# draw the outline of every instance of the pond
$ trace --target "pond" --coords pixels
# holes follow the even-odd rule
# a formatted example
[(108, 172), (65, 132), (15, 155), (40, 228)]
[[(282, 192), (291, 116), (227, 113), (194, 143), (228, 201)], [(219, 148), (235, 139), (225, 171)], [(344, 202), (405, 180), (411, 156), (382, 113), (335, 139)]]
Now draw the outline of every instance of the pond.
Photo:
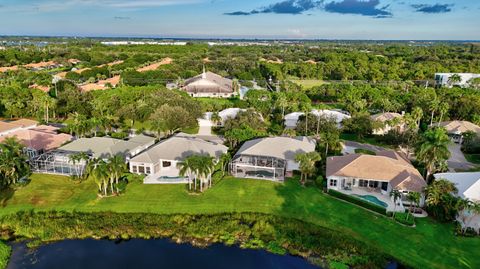
[(197, 269), (206, 268), (212, 269), (219, 268), (239, 269), (256, 268), (266, 269), (270, 268), (281, 269), (303, 269), (318, 268), (302, 258), (288, 255), (277, 255), (261, 250), (253, 250), (243, 249), (233, 246), (227, 246), (216, 244), (206, 248), (197, 248), (187, 244), (177, 244), (168, 240), (146, 240), (136, 239), (118, 242), (103, 240), (86, 239), (88, 240), (66, 240), (41, 246), (32, 250), (27, 248), (24, 242), (12, 244), (12, 255), (7, 269), (15, 269), (19, 268), (26, 269), (50, 269), (61, 268), (78, 269), (133, 268), (137, 269), (146, 268), (180, 268), (184, 269), (193, 268)]

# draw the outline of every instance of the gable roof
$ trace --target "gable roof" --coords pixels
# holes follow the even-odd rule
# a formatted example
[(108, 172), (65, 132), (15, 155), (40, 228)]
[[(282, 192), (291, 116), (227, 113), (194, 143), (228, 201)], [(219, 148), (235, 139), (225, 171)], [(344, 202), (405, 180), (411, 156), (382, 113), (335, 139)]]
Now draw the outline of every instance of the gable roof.
[(292, 138), (288, 137), (272, 137), (262, 138), (246, 141), (234, 156), (243, 155), (250, 155), (257, 156), (274, 157), (280, 159), (290, 160), (294, 160), (296, 154), (301, 153), (306, 153), (310, 152), (315, 151), (316, 144), (315, 140), (303, 136), (301, 137)]
[(186, 80), (183, 89), (190, 93), (196, 93), (200, 92), (207, 93), (234, 93), (233, 85), (233, 81), (211, 72), (205, 72), (192, 78)]
[(196, 137), (180, 133), (165, 140), (161, 141), (149, 149), (135, 157), (131, 159), (131, 162), (153, 163), (157, 163), (160, 159), (165, 160), (172, 160), (181, 161), (190, 156), (195, 155), (208, 155), (218, 159), (220, 156), (228, 151), (227, 147), (223, 145), (206, 141)]
[(16, 130), (24, 128), (30, 128), (35, 127), (38, 123), (37, 121), (26, 119), (21, 119), (17, 120), (8, 122), (0, 121), (0, 133), (2, 133)]
[(445, 179), (455, 184), (458, 190), (458, 193), (461, 198), (468, 199), (475, 201), (480, 202), (480, 172), (465, 172), (461, 173), (442, 173), (434, 174), (435, 179)]
[(426, 185), (425, 181), (417, 169), (411, 165), (407, 158), (398, 153), (389, 151), (379, 151), (376, 156), (372, 155), (353, 154), (344, 156), (329, 157), (327, 160), (327, 168), (326, 177), (334, 176), (343, 177), (349, 177), (367, 179), (390, 182), (393, 188), (405, 190), (421, 192)]
[(439, 126), (444, 128), (446, 129), (448, 133), (460, 134), (464, 133), (468, 131), (472, 131), (478, 134), (480, 134), (480, 126), (474, 124), (468, 121), (444, 121), (446, 122), (441, 122), (440, 121)]

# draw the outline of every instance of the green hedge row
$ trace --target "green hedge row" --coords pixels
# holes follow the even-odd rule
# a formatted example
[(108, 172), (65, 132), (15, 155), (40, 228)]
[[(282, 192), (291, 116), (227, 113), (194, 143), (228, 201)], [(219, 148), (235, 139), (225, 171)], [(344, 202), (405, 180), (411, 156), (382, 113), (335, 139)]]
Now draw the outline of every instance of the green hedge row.
[(347, 201), (365, 208), (370, 210), (381, 214), (386, 215), (386, 208), (380, 206), (369, 202), (363, 199), (354, 196), (348, 195), (331, 189), (327, 191), (330, 195), (343, 200)]
[(2, 269), (6, 268), (8, 263), (11, 251), (11, 248), (2, 241), (0, 241), (0, 269)]

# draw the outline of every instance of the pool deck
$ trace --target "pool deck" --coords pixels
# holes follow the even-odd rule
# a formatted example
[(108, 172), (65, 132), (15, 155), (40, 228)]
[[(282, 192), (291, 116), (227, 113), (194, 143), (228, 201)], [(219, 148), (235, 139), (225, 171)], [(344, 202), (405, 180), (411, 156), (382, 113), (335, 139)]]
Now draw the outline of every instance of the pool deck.
[(387, 211), (392, 211), (403, 212), (405, 208), (401, 205), (397, 205), (396, 209), (394, 203), (389, 196), (384, 195), (381, 193), (373, 191), (369, 191), (359, 188), (352, 188), (352, 190), (339, 190), (339, 192), (349, 195), (358, 195), (362, 196), (366, 195), (370, 195), (375, 197), (381, 201), (386, 203), (388, 205), (387, 207)]

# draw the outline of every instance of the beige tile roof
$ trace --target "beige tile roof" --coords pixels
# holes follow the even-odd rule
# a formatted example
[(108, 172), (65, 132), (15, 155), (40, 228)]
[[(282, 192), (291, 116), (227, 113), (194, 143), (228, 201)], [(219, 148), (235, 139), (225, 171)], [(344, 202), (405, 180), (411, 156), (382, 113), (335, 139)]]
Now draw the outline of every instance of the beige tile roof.
[(58, 65), (58, 63), (54, 61), (44, 61), (46, 62), (33, 63), (27, 64), (23, 66), (28, 69), (35, 68), (44, 68), (52, 66)]
[(50, 87), (46, 86), (44, 86), (36, 84), (33, 84), (29, 86), (29, 89), (37, 89), (44, 92), (48, 92), (50, 91)]
[(371, 155), (353, 154), (344, 156), (330, 157), (327, 160), (327, 168), (326, 177), (334, 176), (367, 179), (390, 182), (393, 188), (405, 190), (421, 192), (426, 185), (425, 181), (416, 168), (411, 165), (407, 158), (398, 153), (386, 151), (381, 151), (375, 156)]
[(439, 126), (444, 128), (446, 129), (448, 133), (452, 133), (459, 134), (464, 133), (468, 131), (472, 131), (480, 135), (480, 127), (468, 121), (444, 121), (446, 122), (441, 122), (440, 121)]
[(384, 122), (392, 120), (395, 118), (402, 117), (402, 115), (398, 113), (387, 112), (385, 113), (381, 113), (373, 115), (371, 117), (372, 120), (377, 121)]
[(227, 152), (229, 150), (226, 146), (212, 142), (207, 141), (193, 136), (180, 133), (168, 139), (161, 141), (149, 149), (135, 157), (130, 162), (151, 163), (157, 163), (160, 159), (165, 160), (174, 160), (181, 161), (192, 155), (208, 155), (218, 159), (222, 154)]
[(10, 123), (18, 126), (22, 127), (22, 128), (35, 126), (38, 125), (39, 122), (34, 120), (26, 119), (17, 119), (19, 120), (11, 121)]
[(18, 70), (18, 66), (13, 66), (9, 67), (0, 67), (0, 71), (1, 73), (9, 71), (14, 71)]
[(234, 93), (233, 85), (233, 81), (211, 72), (206, 72), (192, 78), (186, 80), (183, 89), (190, 93)]
[(21, 128), (18, 125), (12, 124), (8, 122), (6, 122), (0, 121), (0, 133), (6, 132), (11, 130)]
[(0, 137), (0, 142), (2, 142), (9, 137), (15, 137), (26, 147), (31, 148), (37, 150), (46, 150), (46, 151), (58, 148), (63, 144), (67, 142), (72, 140), (72, 136), (65, 134), (58, 134), (55, 132), (59, 129), (54, 127), (42, 125), (31, 129), (23, 129), (15, 131), (12, 133), (5, 136)]

